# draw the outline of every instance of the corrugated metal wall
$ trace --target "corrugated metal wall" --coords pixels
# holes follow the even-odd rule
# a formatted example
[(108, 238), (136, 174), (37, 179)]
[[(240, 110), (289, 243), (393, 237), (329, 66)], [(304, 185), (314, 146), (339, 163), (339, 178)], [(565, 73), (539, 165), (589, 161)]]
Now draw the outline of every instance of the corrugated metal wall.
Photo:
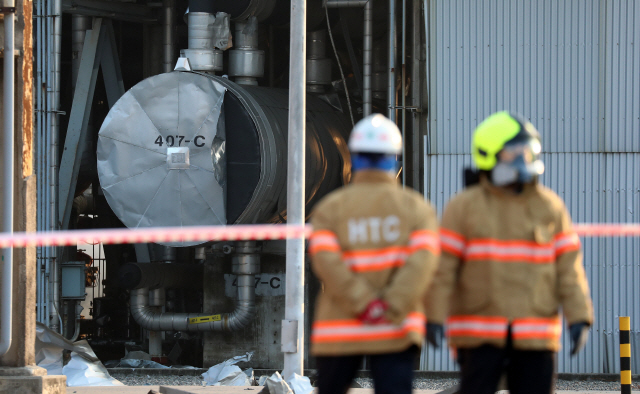
[[(430, 43), (428, 65), (430, 103), (425, 158), (425, 193), (440, 213), (451, 195), (462, 188), (462, 168), (471, 164), (470, 137), (475, 126), (490, 113), (504, 109), (515, 110), (529, 118), (542, 133), (547, 171), (540, 180), (563, 198), (575, 222), (640, 222), (640, 1), (586, 0), (561, 1), (533, 0), (514, 2), (507, 0), (427, 0)], [(618, 316), (632, 316), (632, 342), (640, 332), (640, 240), (636, 238), (582, 238), (586, 271), (589, 278), (597, 318), (587, 348), (576, 358), (568, 358), (569, 338), (563, 338), (563, 349), (558, 356), (558, 371), (563, 372), (619, 372)], [(431, 370), (454, 370), (455, 366), (447, 350), (435, 351), (428, 349), (423, 352), (421, 368)], [(632, 343), (632, 368), (634, 373), (640, 373), (640, 346)]]

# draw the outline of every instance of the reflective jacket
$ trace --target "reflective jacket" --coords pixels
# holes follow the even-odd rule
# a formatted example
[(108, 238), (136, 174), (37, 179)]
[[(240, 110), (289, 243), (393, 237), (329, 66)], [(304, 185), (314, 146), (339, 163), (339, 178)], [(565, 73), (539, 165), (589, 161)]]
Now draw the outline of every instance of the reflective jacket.
[[(352, 183), (330, 194), (317, 204), (312, 215), (313, 232), (307, 249), (311, 256), (313, 270), (324, 286), (317, 298), (311, 337), (311, 352), (315, 355), (343, 355), (376, 354), (403, 351), (413, 344), (420, 346), (425, 333), (425, 319), (422, 301), (423, 295), (436, 269), (439, 252), (439, 241), (437, 231), (437, 220), (434, 210), (419, 193), (401, 188), (393, 178), (381, 171), (367, 170), (357, 172)], [(356, 319), (376, 297), (388, 303), (385, 322), (368, 326)]]
[(552, 191), (538, 184), (527, 185), (522, 193), (517, 195), (495, 187), (483, 177), (480, 184), (470, 187), (451, 199), (444, 212), (440, 231), (442, 255), (436, 277), (426, 299), (431, 322), (442, 323), (447, 319), (447, 335), (450, 346), (466, 348), (487, 344), (504, 347), (510, 327), (514, 348), (525, 350), (558, 350), (560, 346), (561, 322), (559, 311), (560, 306), (568, 324), (580, 322), (592, 323), (593, 313), (581, 255), (579, 238), (572, 228), (571, 220), (562, 200)]

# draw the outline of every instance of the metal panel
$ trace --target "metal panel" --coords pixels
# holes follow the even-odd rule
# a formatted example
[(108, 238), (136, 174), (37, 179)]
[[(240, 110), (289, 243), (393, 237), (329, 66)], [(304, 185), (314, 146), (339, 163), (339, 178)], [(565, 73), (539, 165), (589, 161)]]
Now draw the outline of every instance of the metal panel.
[[(584, 265), (589, 280), (595, 311), (595, 319), (586, 348), (577, 357), (569, 358), (568, 351), (570, 345), (568, 335), (562, 335), (563, 347), (558, 356), (558, 371), (578, 373), (619, 373), (618, 316), (630, 316), (632, 332), (636, 335), (640, 330), (640, 247), (639, 238), (582, 238)], [(542, 158), (548, 168), (540, 181), (555, 191), (565, 202), (574, 222), (578, 223), (601, 222), (640, 223), (640, 153), (619, 154), (607, 153), (554, 153), (544, 154)], [(470, 155), (431, 155), (424, 158), (428, 166), (425, 170), (426, 195), (436, 207), (440, 215), (450, 197), (462, 188), (462, 168), (471, 162)], [(446, 348), (436, 352), (429, 349), (423, 352), (420, 368), (432, 370), (451, 370), (455, 367)], [(632, 365), (632, 373), (638, 373), (640, 369), (637, 362)]]
[(640, 89), (635, 88), (640, 81), (640, 46), (637, 39), (640, 25), (640, 6), (637, 1), (577, 0), (558, 1), (540, 0), (517, 2), (506, 0), (431, 0), (429, 4), (429, 35), (430, 39), (429, 62), (431, 154), (469, 154), (471, 132), (480, 121), (493, 112), (504, 109), (516, 111), (529, 118), (543, 134), (543, 150), (547, 152), (640, 152), (640, 117), (636, 110), (640, 105)]

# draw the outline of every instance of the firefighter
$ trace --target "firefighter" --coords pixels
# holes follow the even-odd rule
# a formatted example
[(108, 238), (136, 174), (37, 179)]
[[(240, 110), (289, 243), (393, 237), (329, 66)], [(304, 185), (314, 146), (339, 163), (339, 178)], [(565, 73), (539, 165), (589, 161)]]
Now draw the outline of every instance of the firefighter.
[(572, 228), (571, 220), (563, 202), (555, 193), (537, 183), (537, 177), (543, 173), (544, 165), (539, 158), (541, 147), (539, 134), (531, 123), (512, 113), (499, 112), (490, 116), (477, 127), (473, 136), (472, 155), (478, 170), (478, 183), (469, 187), (450, 200), (443, 214), (440, 233), (442, 253), (439, 267), (426, 301), (429, 314), (427, 340), (437, 348), (441, 342), (445, 318), (448, 342), (456, 351), (461, 370), (461, 393), (495, 393), (501, 374), (506, 373), (508, 388), (512, 394), (531, 393), (553, 393), (555, 351), (559, 351), (562, 326), (559, 311), (561, 307), (568, 325), (572, 344), (570, 352), (573, 356), (583, 347), (594, 316), (582, 260), (579, 238)]
[(356, 372), (363, 364), (363, 356), (370, 356), (370, 364), (376, 393), (411, 393), (415, 358), (425, 334), (425, 318), (422, 299), (436, 269), (439, 252), (439, 241), (435, 211), (420, 193), (399, 187), (396, 180), (396, 157), (402, 150), (402, 138), (396, 125), (380, 114), (373, 114), (356, 123), (348, 142), (354, 175), (352, 183), (331, 193), (318, 203), (312, 214), (313, 232), (309, 241), (312, 269), (323, 285), (318, 296), (311, 336), (311, 353), (317, 357), (318, 389), (320, 394), (346, 393)]

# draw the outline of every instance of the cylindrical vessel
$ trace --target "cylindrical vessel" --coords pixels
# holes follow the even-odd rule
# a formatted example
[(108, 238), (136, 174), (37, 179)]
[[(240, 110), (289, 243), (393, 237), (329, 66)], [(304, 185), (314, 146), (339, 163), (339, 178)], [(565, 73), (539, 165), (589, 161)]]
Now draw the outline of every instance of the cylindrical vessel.
[[(252, 86), (242, 86), (223, 78), (199, 73), (175, 71), (150, 77), (132, 88), (114, 105), (101, 127), (98, 142), (98, 173), (105, 196), (113, 211), (127, 227), (140, 227), (265, 223), (283, 222), (286, 215), (287, 136), (288, 126), (288, 90)], [(314, 203), (330, 191), (348, 182), (350, 175), (350, 160), (345, 139), (350, 129), (349, 119), (322, 100), (308, 95), (306, 116), (306, 178), (305, 199), (307, 215)], [(200, 242), (167, 243), (171, 246), (193, 246)]]

